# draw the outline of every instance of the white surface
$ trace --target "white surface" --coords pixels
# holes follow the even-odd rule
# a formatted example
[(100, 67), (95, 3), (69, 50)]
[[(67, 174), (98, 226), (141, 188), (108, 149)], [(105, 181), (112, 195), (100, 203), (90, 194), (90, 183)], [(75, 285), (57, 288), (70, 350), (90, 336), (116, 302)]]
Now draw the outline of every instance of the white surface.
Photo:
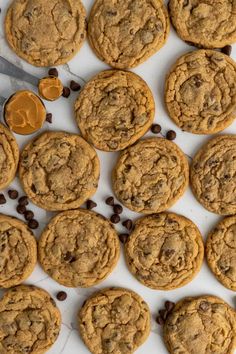
[[(69, 298), (64, 302), (57, 302), (62, 314), (63, 322), (60, 335), (57, 341), (49, 352), (51, 354), (73, 354), (77, 353), (84, 354), (89, 353), (80, 338), (76, 329), (76, 314), (82, 303), (94, 290), (108, 286), (120, 286), (129, 288), (139, 293), (149, 304), (153, 317), (151, 334), (143, 346), (137, 350), (136, 354), (167, 354), (166, 350), (161, 337), (161, 329), (154, 321), (158, 311), (162, 307), (165, 300), (176, 301), (186, 296), (210, 293), (221, 297), (234, 306), (234, 292), (226, 289), (212, 276), (205, 262), (197, 277), (189, 285), (174, 291), (155, 291), (143, 286), (130, 274), (125, 265), (122, 254), (118, 265), (109, 278), (96, 288), (82, 289), (70, 289), (64, 288), (48, 277), (38, 265), (27, 283), (34, 284), (46, 289), (54, 296), (59, 290), (65, 290)], [(172, 28), (167, 44), (159, 52), (133, 71), (146, 80), (153, 92), (156, 103), (156, 110), (155, 121), (162, 126), (164, 135), (169, 129), (174, 129), (177, 133), (176, 142), (188, 156), (190, 160), (201, 144), (210, 138), (206, 136), (199, 136), (183, 132), (172, 123), (165, 110), (163, 100), (163, 89), (165, 76), (171, 66), (180, 55), (193, 49), (178, 38)], [(105, 64), (98, 60), (86, 42), (79, 54), (68, 64), (59, 68), (60, 76), (66, 86), (73, 77), (82, 84), (97, 72), (107, 68)], [(197, 202), (188, 187), (187, 192), (171, 210), (184, 215), (188, 217), (197, 224), (204, 238), (215, 223), (219, 221), (220, 217), (208, 212)], [(46, 124), (44, 129), (57, 130), (66, 130), (70, 132), (78, 132), (73, 115), (73, 103), (78, 93), (72, 93), (69, 100), (62, 98), (54, 103), (46, 103), (48, 111), (53, 113), (53, 124)], [(101, 162), (101, 177), (98, 191), (93, 198), (98, 204), (97, 211), (109, 217), (112, 209), (104, 204), (104, 199), (112, 194), (110, 179), (110, 174), (116, 160), (116, 153), (106, 153), (98, 152)], [(0, 33), (0, 54), (28, 71), (41, 77), (47, 73), (46, 69), (35, 68), (19, 59), (8, 47), (4, 39), (3, 22), (6, 9), (11, 0), (0, 0), (0, 6), (2, 10), (0, 17), (1, 24)], [(19, 88), (27, 87), (32, 89), (30, 85), (1, 76), (0, 83), (0, 95), (7, 97)], [(51, 214), (32, 206), (40, 223), (40, 230), (36, 231), (37, 236), (48, 221)], [(20, 217), (15, 211), (16, 202), (9, 200), (6, 205), (0, 207), (0, 212)], [(122, 218), (136, 218), (138, 215), (125, 209)], [(236, 133), (236, 122), (223, 132), (226, 133)], [(22, 145), (32, 137), (17, 137), (17, 141)], [(84, 0), (84, 4), (89, 12), (93, 0)], [(11, 186), (20, 190), (17, 178)], [(231, 56), (236, 60), (236, 45)], [(123, 228), (118, 229), (124, 232)]]

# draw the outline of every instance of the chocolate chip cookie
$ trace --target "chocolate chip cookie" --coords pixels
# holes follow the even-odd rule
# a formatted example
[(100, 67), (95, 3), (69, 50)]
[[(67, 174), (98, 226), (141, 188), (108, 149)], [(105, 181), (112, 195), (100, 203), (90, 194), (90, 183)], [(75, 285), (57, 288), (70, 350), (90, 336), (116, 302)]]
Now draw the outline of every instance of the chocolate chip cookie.
[(38, 206), (48, 210), (65, 210), (79, 208), (90, 196), (94, 194), (97, 188), (99, 177), (99, 160), (95, 151), (87, 142), (78, 135), (55, 131), (53, 132), (46, 132), (38, 136), (25, 146), (21, 154), (19, 166), (19, 174), (22, 185), (29, 198)]
[(118, 199), (128, 208), (134, 211), (146, 214), (163, 211), (171, 207), (183, 194), (188, 186), (189, 178), (189, 169), (188, 162), (184, 154), (176, 144), (163, 138), (148, 138), (140, 141), (122, 152), (113, 171), (113, 189)]
[(155, 105), (153, 96), (147, 84), (137, 75), (131, 72), (114, 70), (108, 70), (100, 73), (88, 82), (80, 94), (75, 104), (76, 119), (81, 132), (84, 138), (98, 149), (108, 151), (113, 151), (122, 150), (136, 141), (145, 134), (153, 122), (155, 110)]
[(105, 289), (95, 294), (85, 302), (79, 313), (79, 328), (82, 338), (86, 345), (93, 354), (100, 354), (119, 353), (132, 354), (137, 348), (143, 344), (149, 335), (150, 331), (150, 314), (148, 306), (140, 296), (134, 292), (126, 289), (116, 288)]
[(209, 266), (214, 274), (221, 283), (226, 287), (236, 292), (236, 216), (224, 218), (209, 235), (206, 244), (206, 253), (207, 259)]
[(171, 21), (179, 36), (185, 41), (204, 48), (221, 48), (229, 44), (236, 42), (236, 4), (234, 0), (213, 0), (169, 0), (169, 9)]
[(77, 0), (14, 0), (8, 9), (5, 21), (5, 28), (6, 38), (9, 44), (16, 54), (33, 65), (38, 66), (45, 66), (58, 65), (66, 63), (77, 53), (84, 41), (86, 35), (85, 10), (81, 1)]
[(5, 125), (0, 124), (0, 190), (3, 189), (11, 183), (15, 176), (18, 164), (19, 158), (19, 149), (16, 140), (9, 130), (8, 129), (3, 126)]
[(212, 139), (200, 149), (194, 158), (191, 167), (191, 172), (190, 174), (192, 190), (199, 202), (208, 210), (214, 213), (222, 215), (231, 215), (236, 214), (236, 135), (222, 135)]
[(232, 123), (236, 116), (236, 63), (228, 56), (212, 50), (199, 50), (183, 55), (173, 66), (166, 80), (165, 89), (165, 100), (167, 109), (170, 116), (173, 120), (182, 130), (197, 134), (212, 134), (220, 131), (224, 129)]
[(90, 44), (96, 55), (102, 60), (111, 66), (120, 69), (130, 68), (135, 67), (143, 62), (158, 51), (166, 42), (169, 32), (170, 27), (168, 14), (162, 0), (121, 0), (117, 1), (103, 0), (96, 0), (91, 11), (88, 26), (88, 33)]
[(164, 339), (169, 353), (174, 354), (178, 353), (185, 354), (233, 354), (236, 346), (236, 338), (235, 334), (236, 318), (235, 311), (226, 303), (220, 298), (213, 296), (200, 296), (198, 297), (189, 297), (182, 300), (177, 303), (171, 313), (168, 317), (164, 325)]
[(30, 276), (36, 264), (37, 258), (37, 243), (31, 231), (27, 227), (25, 223), (15, 218), (0, 213), (0, 287), (7, 288), (20, 284)]
[(54, 301), (45, 290), (32, 286), (21, 285), (7, 290), (0, 302), (0, 353), (19, 354), (31, 353), (34, 354), (41, 354), (46, 353), (56, 340), (60, 332), (61, 320), (61, 315)]
[(102, 216), (90, 211), (79, 209), (81, 210), (67, 211), (59, 214), (53, 218), (42, 234), (39, 243), (39, 260), (43, 268), (54, 280), (67, 287), (87, 287), (92, 286), (101, 282), (112, 272), (118, 261), (120, 253), (120, 248), (118, 236), (112, 224)]
[(129, 237), (125, 245), (125, 252), (127, 264), (133, 275), (143, 284), (153, 289), (166, 290), (176, 289), (187, 284), (193, 279), (200, 269), (203, 261), (204, 251), (204, 247), (202, 237), (196, 225), (191, 221), (183, 216), (171, 213), (160, 213), (146, 216), (138, 220), (135, 224), (134, 230)]

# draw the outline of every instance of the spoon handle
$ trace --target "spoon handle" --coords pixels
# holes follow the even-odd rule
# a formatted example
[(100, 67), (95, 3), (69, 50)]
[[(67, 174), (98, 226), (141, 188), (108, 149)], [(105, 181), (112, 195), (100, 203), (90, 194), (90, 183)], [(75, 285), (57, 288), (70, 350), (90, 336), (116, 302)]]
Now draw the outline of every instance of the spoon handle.
[(4, 58), (0, 56), (0, 73), (8, 76), (16, 78), (29, 83), (33, 85), (34, 86), (38, 86), (39, 79), (36, 77), (30, 74), (29, 74), (22, 69), (16, 66), (8, 61)]
[(0, 106), (3, 106), (6, 100), (7, 99), (1, 96), (0, 97)]

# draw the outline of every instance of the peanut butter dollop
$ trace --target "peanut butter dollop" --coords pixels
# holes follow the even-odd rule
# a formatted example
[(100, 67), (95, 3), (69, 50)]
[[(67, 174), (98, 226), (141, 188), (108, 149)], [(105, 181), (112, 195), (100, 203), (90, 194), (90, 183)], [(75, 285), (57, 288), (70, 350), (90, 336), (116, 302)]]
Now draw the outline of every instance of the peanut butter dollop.
[(62, 83), (59, 78), (50, 76), (45, 78), (44, 78), (39, 81), (39, 85), (38, 87), (40, 96), (45, 99), (49, 101), (53, 101), (57, 99), (61, 96), (63, 91), (63, 87)]
[(35, 132), (41, 128), (45, 120), (46, 116), (46, 111), (45, 107), (43, 103), (37, 95), (30, 91), (26, 90), (21, 90), (23, 91), (18, 91), (10, 97), (5, 106), (4, 113), (4, 118), (7, 124), (12, 131), (16, 133), (24, 135), (31, 134)]

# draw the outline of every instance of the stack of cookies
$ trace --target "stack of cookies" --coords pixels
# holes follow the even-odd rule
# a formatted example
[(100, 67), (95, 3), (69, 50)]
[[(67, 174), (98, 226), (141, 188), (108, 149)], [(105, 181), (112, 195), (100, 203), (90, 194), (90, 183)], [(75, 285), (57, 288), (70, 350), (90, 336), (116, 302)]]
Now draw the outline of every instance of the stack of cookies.
[[(113, 223), (100, 214), (81, 208), (97, 191), (100, 177), (100, 163), (96, 149), (106, 152), (120, 152), (111, 176), (111, 181), (115, 197), (129, 210), (142, 214), (130, 229), (124, 248), (127, 268), (142, 285), (155, 290), (173, 290), (190, 283), (200, 270), (204, 259), (204, 242), (198, 227), (189, 219), (181, 215), (168, 211), (184, 194), (190, 183), (194, 195), (204, 208), (211, 212), (225, 217), (208, 236), (205, 251), (209, 266), (216, 278), (227, 288), (236, 291), (236, 135), (219, 135), (212, 138), (197, 152), (190, 167), (185, 154), (175, 143), (162, 137), (143, 138), (154, 122), (155, 114), (155, 100), (148, 85), (141, 77), (126, 69), (135, 68), (161, 49), (167, 41), (171, 21), (179, 37), (198, 48), (180, 57), (174, 64), (166, 77), (164, 99), (168, 115), (180, 129), (189, 133), (209, 135), (220, 132), (230, 125), (236, 117), (236, 63), (229, 57), (229, 45), (236, 42), (236, 1), (170, 0), (167, 10), (162, 0), (95, 0), (87, 24), (85, 8), (80, 0), (13, 0), (6, 14), (5, 31), (8, 43), (18, 56), (35, 66), (48, 67), (67, 63), (79, 50), (87, 35), (92, 49), (97, 57), (113, 68), (98, 73), (87, 82), (74, 102), (75, 118), (80, 134), (57, 131), (45, 132), (34, 137), (20, 152), (9, 121), (7, 127), (0, 123), (0, 191), (9, 186), (18, 171), (21, 184), (27, 197), (37, 206), (45, 210), (57, 212), (42, 232), (38, 244), (30, 228), (20, 220), (4, 214), (0, 214), (0, 287), (7, 289), (0, 303), (0, 353), (45, 353), (57, 339), (61, 324), (61, 314), (54, 301), (45, 290), (21, 284), (30, 276), (38, 260), (42, 268), (52, 279), (66, 287), (92, 287), (106, 279), (117, 265), (120, 255), (119, 237)], [(79, 333), (92, 354), (132, 354), (147, 339), (150, 332), (151, 315), (148, 305), (136, 292), (123, 288), (107, 288), (93, 294), (83, 305), (78, 314)], [(203, 296), (182, 299), (165, 314), (163, 335), (168, 351), (174, 354), (231, 354), (236, 347), (236, 312), (219, 297)], [(63, 88), (60, 82), (56, 82), (56, 96), (50, 80), (42, 79), (40, 83), (44, 98), (54, 99), (62, 94)]]

